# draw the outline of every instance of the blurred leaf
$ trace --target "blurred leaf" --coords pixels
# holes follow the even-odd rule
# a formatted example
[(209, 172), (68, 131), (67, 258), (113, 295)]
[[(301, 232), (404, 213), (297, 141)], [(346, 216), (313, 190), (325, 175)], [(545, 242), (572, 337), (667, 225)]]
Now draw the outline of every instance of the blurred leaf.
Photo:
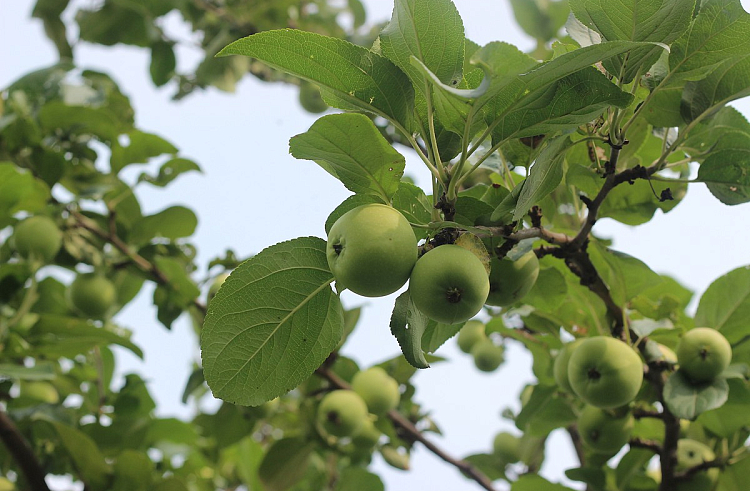
[(0, 379), (23, 380), (53, 380), (56, 376), (54, 366), (51, 362), (45, 362), (39, 361), (32, 367), (27, 367), (22, 365), (0, 364)]
[(135, 223), (132, 230), (129, 238), (132, 243), (140, 244), (148, 242), (154, 238), (161, 237), (172, 240), (191, 236), (195, 231), (197, 224), (197, 218), (194, 212), (188, 208), (181, 206), (172, 206), (152, 215), (146, 216)]
[(216, 397), (242, 405), (258, 405), (286, 393), (307, 378), (326, 358), (338, 344), (343, 334), (343, 311), (340, 301), (330, 288), (333, 277), (329, 270), (325, 254), (325, 240), (309, 237), (296, 239), (271, 246), (237, 267), (223, 285), (212, 302), (205, 320), (201, 340), (202, 356), (205, 379)]
[(112, 46), (118, 43), (147, 47), (151, 39), (151, 19), (144, 16), (144, 12), (125, 2), (107, 1), (99, 10), (80, 10), (76, 17), (79, 26), (81, 39), (90, 42), (107, 46)]
[(710, 431), (722, 438), (731, 438), (737, 432), (744, 427), (750, 426), (750, 413), (746, 409), (750, 404), (750, 390), (747, 383), (743, 380), (728, 380), (729, 388), (729, 394), (727, 402), (722, 406), (716, 409), (705, 412), (699, 416), (698, 421)]
[(314, 446), (313, 442), (307, 442), (302, 438), (285, 438), (272, 444), (262, 461), (258, 470), (258, 475), (266, 491), (285, 491), (301, 480), (305, 474)]
[(734, 345), (748, 336), (747, 321), (750, 315), (750, 266), (745, 266), (734, 270), (720, 277), (711, 284), (701, 298), (695, 316), (696, 325), (700, 327), (710, 327), (718, 330)]
[(199, 166), (191, 160), (183, 158), (175, 158), (168, 161), (161, 166), (157, 176), (150, 176), (144, 173), (139, 176), (138, 182), (147, 182), (155, 186), (164, 187), (171, 183), (174, 179), (187, 172), (193, 171), (202, 172)]
[(125, 146), (118, 143), (113, 144), (110, 164), (113, 172), (117, 173), (126, 166), (132, 164), (146, 164), (151, 158), (166, 154), (175, 154), (179, 150), (170, 143), (157, 135), (143, 132), (138, 130), (133, 130), (127, 134), (129, 142)]
[(150, 73), (152, 80), (157, 87), (164, 85), (169, 81), (174, 74), (176, 63), (175, 54), (171, 43), (163, 41), (158, 41), (151, 46), (151, 56)]
[(42, 314), (29, 333), (31, 339), (42, 349), (47, 346), (50, 353), (57, 353), (63, 356), (87, 353), (93, 346), (106, 346), (110, 344), (115, 344), (126, 348), (142, 359), (144, 354), (141, 349), (120, 333), (116, 332), (105, 327), (96, 327), (90, 320), (76, 317)]
[(29, 172), (21, 171), (14, 164), (7, 162), (0, 162), (0, 229), (4, 228), (12, 223), (12, 216), (19, 211), (37, 212), (42, 210), (50, 196), (50, 190), (45, 183), (37, 179)]
[(540, 476), (535, 474), (525, 474), (512, 484), (511, 491), (573, 491), (569, 488), (559, 484), (552, 483)]
[(370, 472), (363, 468), (351, 467), (347, 467), (342, 472), (336, 486), (336, 491), (385, 491), (385, 487), (379, 476)]
[(529, 401), (523, 408), (516, 418), (515, 422), (517, 427), (529, 435), (540, 437), (544, 437), (557, 428), (563, 428), (575, 422), (576, 416), (567, 399), (560, 397), (557, 387), (537, 385), (532, 393)]
[(56, 421), (48, 421), (56, 431), (74, 464), (76, 470), (82, 480), (88, 484), (93, 491), (108, 489), (111, 469), (93, 440), (81, 431)]
[(546, 2), (535, 0), (511, 0), (514, 16), (518, 24), (526, 33), (539, 41), (546, 42), (551, 40), (556, 37), (558, 32), (564, 25), (568, 17), (569, 9), (566, 1), (552, 1)]

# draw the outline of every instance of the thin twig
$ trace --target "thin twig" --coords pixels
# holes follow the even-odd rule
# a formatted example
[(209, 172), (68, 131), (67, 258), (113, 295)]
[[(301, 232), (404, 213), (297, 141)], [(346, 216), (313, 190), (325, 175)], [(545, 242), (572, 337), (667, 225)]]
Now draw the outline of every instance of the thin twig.
[[(487, 491), (496, 491), (490, 479), (470, 463), (465, 461), (451, 456), (428, 439), (416, 428), (412, 422), (395, 410), (391, 410), (386, 414), (393, 423), (407, 433), (412, 439), (421, 443), (429, 450), (444, 461), (454, 466), (467, 476), (475, 481)], [(334, 386), (340, 389), (351, 389), (350, 385), (335, 374), (325, 364), (315, 371), (320, 376), (326, 379)]]
[(628, 445), (632, 448), (640, 448), (649, 450), (658, 455), (662, 453), (662, 448), (658, 441), (639, 438), (631, 438)]

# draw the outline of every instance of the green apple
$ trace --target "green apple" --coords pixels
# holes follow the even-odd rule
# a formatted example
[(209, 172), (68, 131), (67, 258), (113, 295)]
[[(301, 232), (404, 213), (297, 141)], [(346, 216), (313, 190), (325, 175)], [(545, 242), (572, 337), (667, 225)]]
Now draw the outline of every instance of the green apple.
[(676, 353), (680, 371), (684, 373), (691, 381), (698, 383), (711, 381), (720, 374), (728, 367), (732, 357), (732, 350), (731, 346), (725, 337), (715, 329), (707, 328), (694, 328), (684, 334), (680, 340)]
[(485, 372), (491, 372), (497, 369), (504, 360), (504, 347), (495, 345), (489, 338), (480, 341), (472, 348), (471, 353), (474, 359), (475, 364), (478, 369)]
[(330, 435), (338, 437), (350, 437), (355, 435), (363, 426), (368, 416), (368, 412), (367, 407), (364, 401), (356, 392), (349, 390), (335, 390), (325, 395), (318, 406), (317, 413), (317, 420), (323, 430)]
[(370, 449), (378, 443), (382, 434), (375, 426), (372, 420), (368, 417), (364, 421), (360, 430), (352, 439), (353, 446), (363, 449)]
[(230, 273), (226, 272), (217, 276), (213, 281), (209, 289), (207, 297), (207, 301), (210, 302), (215, 296), (218, 292), (220, 288), (226, 280), (229, 277)]
[(507, 464), (517, 463), (520, 459), (520, 438), (507, 432), (500, 432), (493, 438), (493, 454), (500, 459), (502, 463)]
[(475, 320), (470, 320), (463, 325), (458, 333), (457, 339), (457, 343), (461, 351), (468, 354), (477, 343), (487, 338), (485, 330), (485, 325), (481, 321)]
[(92, 318), (101, 318), (115, 302), (116, 298), (116, 290), (114, 284), (105, 277), (95, 273), (88, 273), (84, 274), (79, 274), (69, 287), (69, 298), (73, 306), (82, 313)]
[(466, 321), (478, 313), (484, 304), (489, 292), (489, 280), (484, 266), (478, 257), (468, 250), (456, 245), (449, 244), (436, 247), (425, 254), (416, 262), (410, 278), (410, 292), (412, 300), (418, 309), (430, 318), (441, 323), (452, 324)]
[(360, 295), (368, 297), (377, 297), (390, 294), (402, 287), (408, 280), (417, 259), (417, 242), (416, 237), (409, 223), (401, 213), (392, 207), (381, 204), (368, 204), (352, 209), (340, 217), (333, 225), (328, 236), (326, 253), (329, 267), (335, 278), (339, 289), (346, 288)]
[(398, 382), (387, 374), (385, 370), (380, 367), (372, 367), (366, 370), (362, 371), (355, 374), (352, 380), (352, 390), (361, 396), (365, 402), (369, 411), (374, 414), (381, 415), (397, 407), (400, 400), (400, 394)]
[(630, 412), (620, 418), (609, 412), (590, 405), (587, 405), (580, 414), (577, 421), (578, 430), (584, 445), (594, 452), (605, 454), (615, 454), (629, 441), (634, 425), (634, 420)]
[(13, 237), (13, 241), (15, 248), (21, 256), (28, 258), (35, 257), (47, 263), (51, 262), (60, 250), (62, 243), (62, 233), (52, 219), (41, 215), (37, 215), (24, 220), (16, 226)]
[(301, 106), (307, 111), (314, 114), (325, 112), (329, 107), (322, 98), (319, 88), (315, 85), (306, 81), (302, 81), (300, 85), (299, 94), (299, 101)]
[(486, 303), (493, 306), (505, 306), (510, 305), (522, 299), (533, 287), (538, 277), (539, 271), (539, 261), (534, 251), (530, 251), (514, 261), (507, 258), (500, 259), (493, 257), (491, 264), (491, 272), (489, 277), (490, 291)]
[(20, 393), (21, 397), (25, 397), (49, 404), (57, 404), (60, 399), (59, 394), (55, 387), (50, 383), (45, 381), (21, 381), (20, 386)]
[(568, 374), (568, 367), (570, 358), (574, 350), (579, 346), (582, 341), (581, 339), (577, 339), (569, 343), (565, 344), (556, 357), (553, 366), (553, 375), (556, 382), (560, 389), (570, 393), (574, 393), (569, 381)]
[(640, 389), (643, 379), (643, 364), (640, 357), (630, 346), (615, 338), (604, 336), (597, 336), (582, 340), (573, 352), (568, 363), (568, 379), (573, 390), (584, 402), (599, 408), (615, 408), (626, 404), (632, 401)]
[[(692, 467), (715, 459), (715, 454), (708, 446), (698, 441), (689, 439), (680, 439), (677, 443), (677, 462), (676, 471), (683, 472)], [(691, 489), (700, 489), (699, 484), (703, 481), (707, 482), (709, 486), (703, 488), (707, 489), (712, 484), (718, 480), (720, 470), (717, 468), (711, 468), (704, 472), (693, 475), (693, 482), (686, 482), (684, 487), (679, 488), (680, 491), (687, 491)]]

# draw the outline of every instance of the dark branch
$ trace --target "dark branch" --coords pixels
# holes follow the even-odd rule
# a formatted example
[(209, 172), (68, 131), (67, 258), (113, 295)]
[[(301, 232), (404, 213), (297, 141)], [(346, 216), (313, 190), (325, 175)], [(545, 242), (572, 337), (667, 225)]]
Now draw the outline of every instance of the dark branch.
[(20, 468), (28, 484), (31, 491), (50, 491), (45, 481), (45, 472), (29, 444), (5, 411), (0, 410), (0, 438)]
[(691, 467), (680, 473), (676, 473), (674, 477), (675, 482), (681, 482), (689, 480), (693, 476), (699, 472), (713, 468), (723, 468), (727, 465), (727, 461), (724, 459), (713, 459), (715, 460), (705, 461), (700, 464)]
[[(407, 434), (412, 439), (421, 443), (429, 450), (444, 461), (454, 466), (467, 476), (475, 481), (487, 491), (495, 491), (491, 480), (470, 463), (451, 456), (425, 437), (414, 425), (414, 424), (402, 415), (397, 410), (391, 410), (386, 414), (393, 423)], [(334, 386), (340, 389), (352, 389), (347, 383), (330, 370), (325, 363), (315, 373), (326, 379)]]
[(629, 446), (632, 448), (641, 448), (649, 450), (653, 452), (658, 455), (662, 453), (662, 448), (658, 441), (644, 439), (640, 438), (632, 438), (629, 442)]
[(657, 411), (648, 410), (640, 408), (635, 408), (632, 410), (632, 414), (635, 419), (651, 418), (658, 419), (663, 419), (663, 414)]

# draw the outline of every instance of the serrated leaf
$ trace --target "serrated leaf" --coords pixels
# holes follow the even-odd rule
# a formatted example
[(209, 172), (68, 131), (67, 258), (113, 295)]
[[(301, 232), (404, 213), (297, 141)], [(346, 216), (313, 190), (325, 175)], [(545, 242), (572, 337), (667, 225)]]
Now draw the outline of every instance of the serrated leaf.
[(425, 315), (418, 310), (411, 299), (409, 291), (406, 291), (397, 297), (394, 307), (390, 322), (390, 326), (391, 332), (396, 338), (405, 358), (413, 367), (421, 369), (428, 368), (430, 366), (425, 358), (421, 344), (423, 335), (430, 320)]
[(307, 442), (300, 437), (281, 439), (272, 444), (259, 466), (258, 475), (266, 491), (285, 491), (301, 480), (304, 476), (308, 466), (310, 457), (315, 447), (314, 442)]
[(461, 82), (464, 59), (464, 30), (461, 18), (452, 0), (395, 0), (392, 17), (389, 23), (381, 32), (379, 38), (382, 52), (409, 76), (415, 88), (420, 91), (425, 92), (424, 78), (422, 72), (411, 63), (412, 56), (438, 77), (440, 81), (450, 86), (456, 86)]
[(701, 298), (695, 316), (696, 326), (713, 328), (719, 331), (734, 345), (748, 336), (748, 318), (750, 318), (750, 265), (736, 269), (720, 277), (711, 284)]
[(329, 286), (335, 280), (328, 267), (325, 251), (327, 242), (319, 238), (307, 237), (280, 243), (270, 247), (238, 266), (224, 283), (210, 305), (201, 337), (202, 358), (205, 378), (215, 396), (232, 403), (255, 406), (288, 392), (312, 374), (338, 344), (343, 334), (343, 311), (340, 301)]
[(537, 204), (554, 190), (561, 183), (563, 176), (563, 165), (566, 151), (571, 143), (569, 138), (566, 136), (547, 141), (531, 167), (529, 174), (521, 191), (518, 200), (513, 216), (514, 221), (518, 220), (524, 216), (533, 205)]
[(676, 417), (684, 419), (693, 420), (702, 413), (720, 407), (727, 401), (729, 389), (727, 381), (722, 378), (717, 378), (709, 383), (694, 385), (678, 370), (669, 376), (664, 387), (664, 399), (667, 406)]
[(445, 343), (449, 339), (456, 335), (464, 324), (444, 324), (430, 319), (423, 333), (421, 343), (423, 351), (429, 353), (433, 353)]
[[(577, 18), (584, 24), (600, 33), (605, 41), (622, 40), (662, 43), (668, 45), (677, 39), (690, 25), (695, 0), (624, 0), (613, 3), (600, 0), (570, 0), (570, 7)], [(641, 68), (647, 68), (654, 64), (664, 49), (655, 45), (649, 47), (637, 48), (628, 53), (627, 58), (619, 57), (608, 68), (613, 75), (618, 76), (625, 62), (623, 82), (630, 83)]]
[(397, 190), (405, 167), (405, 158), (391, 146), (367, 115), (355, 114), (334, 114), (325, 116), (317, 120), (307, 132), (293, 137), (290, 141), (290, 152), (295, 158), (313, 160), (339, 180), (350, 190), (358, 194), (373, 194), (379, 196), (387, 204)]
[(729, 205), (741, 204), (750, 201), (750, 138), (746, 149), (725, 149), (713, 153), (706, 158), (699, 168), (696, 181), (705, 183), (711, 193), (724, 204)]
[[(400, 124), (406, 128), (410, 128), (410, 117), (414, 104), (414, 92), (408, 77), (386, 58), (366, 49), (342, 40), (302, 31), (286, 29), (261, 32), (234, 42), (221, 50), (217, 56), (237, 54), (255, 58), (277, 69), (315, 83), (335, 96), (325, 100), (341, 109), (357, 109), (375, 113)], [(338, 100), (344, 104), (335, 104)]]

